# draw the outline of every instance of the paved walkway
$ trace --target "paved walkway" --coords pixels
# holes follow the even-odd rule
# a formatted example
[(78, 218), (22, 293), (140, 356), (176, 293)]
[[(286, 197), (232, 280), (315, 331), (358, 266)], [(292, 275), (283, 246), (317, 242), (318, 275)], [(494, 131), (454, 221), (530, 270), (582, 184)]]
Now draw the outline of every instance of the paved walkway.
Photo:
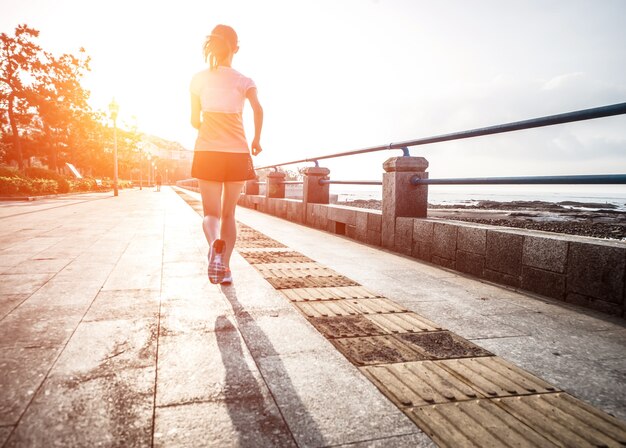
[[(230, 288), (210, 285), (206, 279), (206, 248), (198, 214), (171, 189), (121, 191), (119, 198), (97, 194), (24, 203), (0, 203), (0, 446), (428, 446), (433, 443), (416, 425), (326, 339), (257, 270), (238, 254), (233, 259), (235, 282)], [(479, 282), (436, 267), (252, 211), (239, 208), (239, 220), (259, 232), (452, 331), (575, 396), (619, 418), (626, 419), (626, 331), (624, 321)]]

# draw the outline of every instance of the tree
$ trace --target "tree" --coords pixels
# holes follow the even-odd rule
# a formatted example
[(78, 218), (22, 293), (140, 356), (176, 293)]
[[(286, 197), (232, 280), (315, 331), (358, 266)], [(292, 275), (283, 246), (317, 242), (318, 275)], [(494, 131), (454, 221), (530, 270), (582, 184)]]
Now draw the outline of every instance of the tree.
[(105, 114), (101, 112), (85, 111), (80, 112), (76, 112), (70, 126), (66, 158), (72, 163), (77, 166), (82, 173), (90, 175), (99, 175), (106, 172), (107, 167), (104, 155), (105, 127), (102, 123), (106, 120)]
[(42, 49), (35, 41), (40, 33), (26, 25), (18, 25), (13, 36), (2, 33), (0, 37), (0, 110), (3, 114), (0, 129), (5, 134), (10, 134), (10, 139), (3, 138), (6, 150), (3, 159), (17, 161), (19, 167), (23, 169), (23, 161), (27, 155), (45, 156), (51, 169), (58, 170), (58, 166), (70, 152), (74, 152), (72, 145), (77, 144), (84, 133), (81, 128), (86, 125), (91, 129), (95, 123), (88, 123), (93, 117), (87, 101), (90, 93), (83, 88), (80, 82), (85, 73), (89, 70), (89, 58), (82, 47), (77, 56), (66, 54), (56, 57)]
[[(84, 89), (80, 83), (81, 78), (89, 69), (89, 57), (85, 55), (85, 50), (81, 48), (78, 57), (68, 54), (64, 54), (57, 58), (45, 52), (46, 62), (43, 70), (38, 73), (38, 80), (36, 84), (36, 105), (42, 122), (46, 143), (46, 151), (49, 167), (54, 170), (58, 169), (60, 155), (64, 158), (70, 150), (71, 132), (76, 131), (77, 125), (83, 125), (90, 109), (87, 103), (89, 92)], [(67, 148), (65, 153), (59, 154), (61, 147)]]
[(139, 151), (139, 143), (142, 137), (138, 130), (136, 125), (133, 124), (126, 129), (118, 129), (118, 161), (120, 173), (122, 177), (130, 178), (132, 172), (135, 167), (138, 167), (140, 158)]
[(6, 157), (10, 160), (16, 160), (21, 170), (23, 163), (22, 141), (19, 130), (28, 128), (32, 123), (34, 114), (32, 101), (34, 97), (33, 84), (37, 75), (45, 68), (41, 59), (41, 49), (34, 41), (40, 33), (24, 24), (16, 27), (14, 36), (10, 36), (4, 33), (0, 34), (0, 107), (2, 111), (2, 131), (8, 128), (11, 134), (11, 145), (8, 149)]

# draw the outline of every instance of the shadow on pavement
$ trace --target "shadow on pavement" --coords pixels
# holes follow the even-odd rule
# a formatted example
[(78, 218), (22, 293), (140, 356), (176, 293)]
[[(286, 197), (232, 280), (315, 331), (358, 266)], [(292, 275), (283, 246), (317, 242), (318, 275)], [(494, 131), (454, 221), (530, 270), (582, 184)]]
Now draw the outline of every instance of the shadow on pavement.
[[(284, 408), (288, 408), (290, 415), (297, 416), (298, 421), (293, 423), (298, 426), (306, 428), (306, 435), (301, 434), (298, 439), (306, 439), (306, 445), (323, 446), (325, 441), (317, 425), (306, 409), (292, 383), (279, 355), (274, 349), (270, 341), (259, 326), (255, 322), (254, 318), (245, 309), (238, 300), (235, 287), (231, 285), (220, 289), (233, 307), (234, 316), (245, 343), (249, 346), (263, 347), (264, 356), (272, 359), (272, 375), (279, 384), (281, 397), (288, 397), (288, 403), (280, 403)], [(230, 384), (237, 376), (248, 375), (253, 380), (252, 371), (242, 372), (241, 368), (245, 363), (228, 358), (222, 348), (226, 349), (224, 338), (233, 338), (232, 332), (218, 332), (218, 345), (221, 350), (226, 370), (226, 394), (237, 394), (236, 391), (231, 390), (235, 384)], [(284, 413), (279, 410), (280, 414), (267, 423), (263, 422), (263, 431), (265, 435), (269, 432), (280, 430), (280, 426), (286, 426)], [(252, 399), (259, 402), (246, 402), (246, 404), (258, 409), (266, 415), (257, 417), (264, 419), (269, 418), (265, 411), (268, 406), (264, 406), (261, 390)], [(237, 421), (241, 410), (238, 406), (235, 410), (229, 405), (229, 411), (234, 425), (240, 425)], [(250, 430), (248, 422), (242, 422), (247, 424), (237, 427), (241, 436)], [(218, 328), (222, 325), (233, 325), (223, 321), (228, 319), (224, 316), (220, 316), (217, 323), (222, 324)], [(250, 444), (244, 443), (240, 446), (260, 446), (259, 439)], [(244, 355), (241, 346), (237, 344), (238, 355), (243, 359)], [(272, 401), (279, 403), (271, 389)], [(289, 444), (295, 446), (294, 440), (290, 439)], [(250, 335), (254, 336), (254, 341), (249, 341)], [(232, 341), (227, 348), (232, 351)], [(297, 428), (291, 428), (292, 432)]]

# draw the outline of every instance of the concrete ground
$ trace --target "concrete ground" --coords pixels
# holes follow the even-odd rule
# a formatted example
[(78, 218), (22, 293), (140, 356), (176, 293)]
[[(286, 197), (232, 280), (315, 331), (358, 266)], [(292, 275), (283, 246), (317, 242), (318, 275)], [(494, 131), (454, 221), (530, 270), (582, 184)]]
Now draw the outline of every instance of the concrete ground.
[[(353, 446), (430, 446), (431, 441), (279, 293), (237, 253), (233, 258), (234, 284), (226, 288), (209, 284), (206, 277), (206, 246), (198, 214), (168, 187), (158, 193), (149, 189), (121, 191), (118, 198), (102, 193), (37, 201), (0, 204), (0, 446)], [(626, 419), (626, 330), (625, 321), (482, 282), (402, 256), (241, 208), (237, 219), (268, 236), (449, 329), (620, 419)]]

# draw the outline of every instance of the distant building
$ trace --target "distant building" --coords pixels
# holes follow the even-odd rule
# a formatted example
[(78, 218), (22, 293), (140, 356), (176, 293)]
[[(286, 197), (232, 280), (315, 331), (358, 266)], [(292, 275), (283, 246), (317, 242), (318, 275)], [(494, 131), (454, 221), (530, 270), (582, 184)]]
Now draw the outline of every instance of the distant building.
[(155, 172), (160, 172), (163, 178), (164, 183), (170, 183), (179, 180), (189, 178), (191, 174), (191, 166), (193, 158), (193, 151), (184, 148), (180, 143), (167, 140), (151, 135), (144, 135), (139, 143), (142, 153), (143, 160), (149, 160), (149, 169), (152, 170), (146, 173), (145, 179), (154, 178)]

